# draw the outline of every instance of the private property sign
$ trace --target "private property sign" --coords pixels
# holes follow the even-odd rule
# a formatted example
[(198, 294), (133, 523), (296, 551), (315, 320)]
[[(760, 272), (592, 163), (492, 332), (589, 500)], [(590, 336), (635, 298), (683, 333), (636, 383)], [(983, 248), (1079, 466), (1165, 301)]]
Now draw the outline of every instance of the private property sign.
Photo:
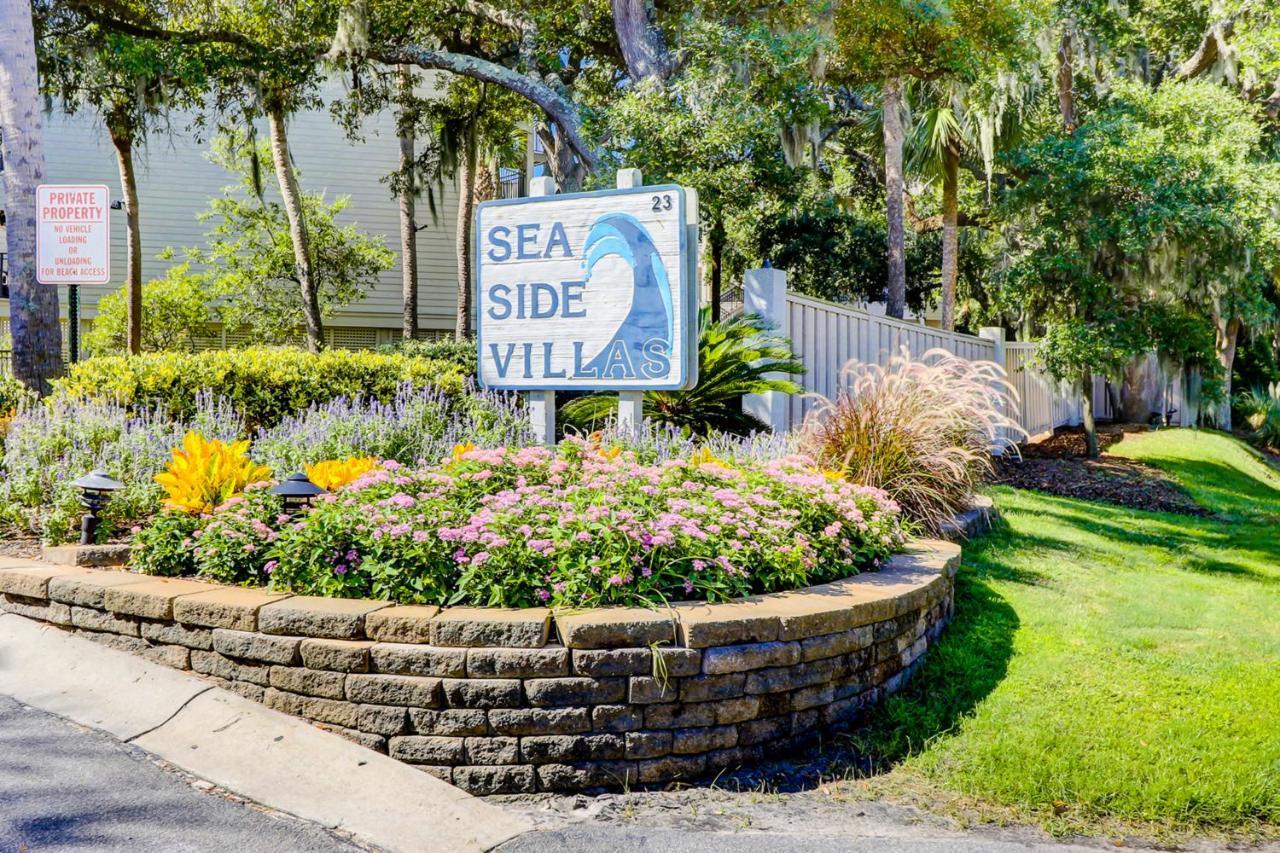
[(109, 284), (110, 278), (109, 189), (103, 185), (40, 185), (37, 189), (37, 212), (36, 277), (40, 284)]
[(653, 390), (691, 387), (697, 379), (696, 236), (694, 232), (696, 195), (678, 186), (654, 186), (607, 191), (484, 202), (477, 210), (475, 224), (477, 333), (480, 381), (485, 387), (526, 390)]

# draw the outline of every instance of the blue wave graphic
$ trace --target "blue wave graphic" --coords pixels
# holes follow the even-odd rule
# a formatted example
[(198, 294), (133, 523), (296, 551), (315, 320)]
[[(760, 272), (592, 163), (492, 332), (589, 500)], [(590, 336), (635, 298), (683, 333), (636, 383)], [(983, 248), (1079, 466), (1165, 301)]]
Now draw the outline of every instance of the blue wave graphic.
[(625, 213), (610, 213), (602, 216), (593, 224), (584, 245), (586, 280), (589, 287), (594, 266), (605, 257), (616, 255), (628, 263), (633, 273), (633, 291), (630, 311), (609, 342), (585, 367), (602, 378), (634, 378), (646, 360), (645, 349), (661, 342), (664, 354), (672, 351), (674, 318), (668, 277), (656, 247), (646, 228), (634, 217)]

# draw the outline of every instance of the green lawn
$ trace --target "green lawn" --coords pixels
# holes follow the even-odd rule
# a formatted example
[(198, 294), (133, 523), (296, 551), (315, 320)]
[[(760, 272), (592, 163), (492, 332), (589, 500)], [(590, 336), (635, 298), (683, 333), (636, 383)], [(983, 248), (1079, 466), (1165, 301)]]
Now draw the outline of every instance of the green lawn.
[(881, 772), (865, 785), (987, 818), (1034, 820), (1056, 831), (1175, 833), (1192, 831), (1250, 835), (1280, 835), (1280, 476), (1241, 443), (1215, 432), (1164, 431), (1130, 437), (1111, 451), (1158, 465), (1178, 478), (1199, 501), (1220, 515), (1206, 519), (1143, 512), (1009, 489), (993, 491), (1005, 521), (995, 532), (967, 546), (957, 589), (956, 618), (911, 687), (885, 704), (859, 740), (879, 761)]

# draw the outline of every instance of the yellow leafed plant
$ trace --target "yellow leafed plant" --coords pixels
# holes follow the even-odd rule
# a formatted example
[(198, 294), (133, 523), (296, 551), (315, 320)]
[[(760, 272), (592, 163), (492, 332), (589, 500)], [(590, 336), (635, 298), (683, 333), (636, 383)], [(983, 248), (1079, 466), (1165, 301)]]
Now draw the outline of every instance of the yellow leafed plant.
[(247, 454), (248, 440), (227, 444), (219, 440), (209, 440), (195, 432), (188, 432), (184, 438), (182, 447), (173, 449), (173, 458), (166, 471), (156, 475), (155, 479), (167, 492), (166, 507), (194, 514), (210, 512), (216, 507), (244, 491), (246, 486), (266, 480), (270, 475), (269, 469), (252, 461)]
[(305, 466), (305, 472), (312, 483), (328, 491), (333, 491), (347, 485), (377, 467), (378, 461), (372, 457), (350, 457), (345, 459), (326, 460)]

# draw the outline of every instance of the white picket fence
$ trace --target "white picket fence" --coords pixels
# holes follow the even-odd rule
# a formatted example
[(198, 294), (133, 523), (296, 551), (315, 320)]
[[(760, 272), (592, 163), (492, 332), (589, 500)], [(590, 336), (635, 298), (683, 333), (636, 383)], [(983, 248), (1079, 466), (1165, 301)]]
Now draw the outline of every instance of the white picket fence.
[[(746, 397), (744, 408), (779, 432), (798, 427), (816, 403), (814, 396), (833, 397), (840, 391), (841, 368), (851, 360), (884, 365), (905, 346), (916, 356), (936, 347), (970, 360), (992, 361), (1003, 367), (1018, 396), (1017, 420), (1032, 440), (1045, 437), (1059, 426), (1081, 424), (1084, 404), (1077, 389), (1054, 380), (1034, 365), (1035, 342), (1005, 342), (1002, 328), (985, 329), (976, 337), (877, 315), (869, 312), (786, 291), (786, 273), (773, 269), (747, 270), (743, 287), (743, 312), (763, 315), (788, 339), (807, 372), (795, 378), (806, 394), (786, 395), (774, 392)], [(1095, 378), (1092, 391), (1095, 417), (1105, 420), (1112, 417), (1111, 395), (1105, 378)], [(1180, 377), (1173, 385), (1172, 408), (1178, 409), (1177, 424), (1188, 425), (1192, 416), (1183, 403)]]

